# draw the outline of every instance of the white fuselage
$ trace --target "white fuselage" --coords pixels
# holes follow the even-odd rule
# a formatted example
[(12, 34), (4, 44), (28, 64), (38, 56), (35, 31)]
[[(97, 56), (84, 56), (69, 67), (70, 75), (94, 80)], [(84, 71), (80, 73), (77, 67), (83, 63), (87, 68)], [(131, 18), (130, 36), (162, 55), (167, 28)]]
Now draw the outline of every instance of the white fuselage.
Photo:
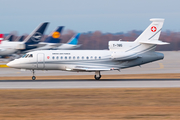
[[(8, 66), (21, 69), (45, 70), (56, 70), (77, 71), (96, 71), (113, 70), (117, 70), (125, 68), (139, 65), (154, 61), (156, 60), (163, 59), (163, 54), (154, 52), (153, 49), (156, 47), (153, 45), (140, 44), (134, 43), (134, 46), (131, 42), (126, 43), (124, 50), (123, 48), (124, 44), (123, 43), (125, 42), (121, 42), (122, 44), (121, 48), (117, 49), (105, 50), (45, 50), (30, 52), (26, 54), (28, 55), (32, 53), (33, 57), (25, 57), (18, 59), (15, 60), (9, 63), (8, 62)], [(126, 44), (131, 44), (127, 47), (128, 45)]]
[(6, 40), (5, 40), (1, 42), (0, 47), (0, 56), (6, 55), (10, 55), (18, 51), (17, 47), (19, 47), (17, 46), (23, 43), (21, 42), (10, 42)]

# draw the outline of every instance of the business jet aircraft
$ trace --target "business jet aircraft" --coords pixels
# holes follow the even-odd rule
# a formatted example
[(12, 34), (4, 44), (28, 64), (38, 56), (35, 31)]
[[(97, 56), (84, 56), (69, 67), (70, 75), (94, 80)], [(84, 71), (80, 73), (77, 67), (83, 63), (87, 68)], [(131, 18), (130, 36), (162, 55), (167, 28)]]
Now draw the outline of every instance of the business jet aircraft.
[(33, 49), (37, 47), (38, 46), (34, 46), (34, 44), (38, 44), (40, 41), (41, 37), (42, 37), (45, 30), (48, 24), (48, 22), (44, 22), (46, 23), (43, 23), (36, 28), (23, 42), (16, 41), (12, 42), (13, 41), (4, 40), (0, 42), (0, 56), (10, 55), (16, 53), (18, 51), (23, 51)]
[(161, 53), (155, 52), (156, 45), (161, 45), (168, 44), (170, 43), (163, 42), (159, 40), (158, 40), (161, 32), (164, 21), (164, 19), (150, 19), (152, 22), (146, 29), (134, 42), (116, 41), (109, 41), (109, 50), (46, 50), (30, 52), (24, 55), (23, 57), (10, 62), (7, 65), (10, 67), (21, 69), (25, 69), (32, 70), (33, 74), (32, 79), (35, 80), (36, 78), (34, 75), (34, 70), (60, 70), (80, 72), (95, 72), (95, 79), (98, 80), (102, 77), (101, 76), (100, 72), (103, 71), (119, 70), (122, 69), (137, 66), (151, 62), (163, 59), (164, 55)]

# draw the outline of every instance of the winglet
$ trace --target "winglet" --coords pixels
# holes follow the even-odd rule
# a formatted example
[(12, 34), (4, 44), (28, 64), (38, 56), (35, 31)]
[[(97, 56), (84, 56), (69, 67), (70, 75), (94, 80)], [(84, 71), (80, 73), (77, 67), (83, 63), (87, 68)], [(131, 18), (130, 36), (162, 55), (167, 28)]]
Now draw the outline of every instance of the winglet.
[(64, 27), (65, 26), (60, 26), (52, 32), (45, 40), (44, 42), (51, 43), (60, 43), (60, 39), (61, 33)]
[(80, 36), (80, 33), (78, 33), (70, 39), (67, 43), (67, 44), (71, 44), (76, 45), (78, 44), (78, 40)]

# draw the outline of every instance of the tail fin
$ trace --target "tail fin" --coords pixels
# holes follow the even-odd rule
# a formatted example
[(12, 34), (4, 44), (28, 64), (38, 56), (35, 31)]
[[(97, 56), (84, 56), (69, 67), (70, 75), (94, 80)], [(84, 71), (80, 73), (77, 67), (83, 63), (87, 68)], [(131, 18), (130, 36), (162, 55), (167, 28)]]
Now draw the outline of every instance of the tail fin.
[(19, 37), (15, 40), (21, 42), (23, 41), (25, 36), (23, 35)]
[(8, 35), (6, 38), (6, 40), (10, 41), (14, 41), (13, 40), (14, 35), (10, 34), (12, 35)]
[(4, 38), (4, 34), (0, 34), (0, 40), (3, 40)]
[(151, 19), (149, 20), (153, 22), (146, 28), (146, 30), (134, 41), (137, 42), (151, 44), (167, 44), (169, 43), (159, 41), (159, 37), (161, 32), (164, 21), (164, 19)]
[(70, 44), (77, 45), (80, 34), (79, 32), (78, 34), (77, 34), (70, 39), (67, 43), (68, 44)]
[(55, 30), (46, 38), (44, 42), (51, 43), (60, 43), (60, 38), (59, 38), (61, 35), (62, 30), (64, 27), (65, 26), (60, 26)]
[(45, 23), (40, 24), (28, 37), (24, 40), (25, 44), (35, 44), (39, 43), (41, 39), (48, 24), (48, 22), (43, 22)]

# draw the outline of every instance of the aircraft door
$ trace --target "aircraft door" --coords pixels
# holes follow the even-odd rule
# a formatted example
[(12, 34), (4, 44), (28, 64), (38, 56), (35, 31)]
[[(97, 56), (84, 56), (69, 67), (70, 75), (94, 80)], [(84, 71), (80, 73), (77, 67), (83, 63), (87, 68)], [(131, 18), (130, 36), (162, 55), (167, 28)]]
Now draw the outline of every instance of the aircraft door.
[(46, 68), (45, 67), (44, 54), (43, 53), (39, 53), (38, 55), (37, 53), (37, 68), (42, 69)]

